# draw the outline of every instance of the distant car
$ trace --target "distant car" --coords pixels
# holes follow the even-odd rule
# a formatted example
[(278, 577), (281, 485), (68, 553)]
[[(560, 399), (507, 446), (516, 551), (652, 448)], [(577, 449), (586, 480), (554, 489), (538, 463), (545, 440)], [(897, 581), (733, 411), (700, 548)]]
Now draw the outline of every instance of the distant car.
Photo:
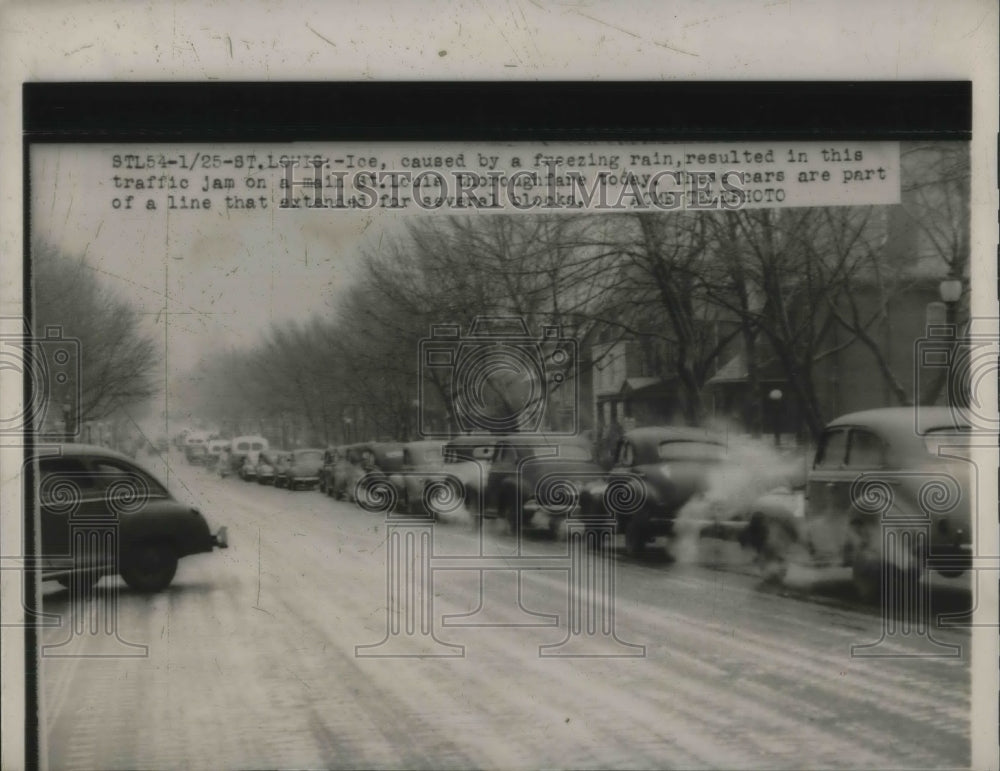
[(275, 468), (275, 486), (282, 486), (291, 491), (304, 487), (310, 490), (319, 484), (319, 475), (323, 460), (323, 450), (319, 448), (300, 448), (285, 454), (286, 462)]
[(278, 458), (284, 454), (283, 450), (273, 448), (259, 453), (257, 463), (255, 467), (255, 476), (258, 483), (265, 485), (271, 485), (275, 484), (276, 474), (275, 466)]
[(453, 438), (446, 443), (443, 450), (444, 455), (445, 471), (460, 480), (464, 488), (465, 507), (471, 516), (479, 518), (482, 494), (495, 453), (497, 441), (496, 437), (462, 435)]
[(169, 443), (166, 437), (160, 435), (155, 441), (155, 447), (158, 452), (162, 454), (169, 452)]
[(334, 494), (334, 484), (335, 470), (338, 463), (342, 462), (343, 458), (343, 447), (328, 447), (324, 452), (320, 472), (320, 476), (318, 488), (323, 494), (331, 496)]
[(201, 443), (192, 443), (186, 445), (184, 449), (185, 457), (188, 463), (192, 465), (204, 465), (208, 456), (207, 447)]
[(626, 432), (617, 444), (611, 476), (620, 473), (640, 478), (642, 489), (637, 492), (645, 501), (638, 511), (617, 515), (619, 532), (624, 532), (626, 552), (633, 555), (640, 553), (657, 537), (673, 535), (675, 518), (684, 505), (694, 496), (704, 493), (709, 488), (709, 471), (727, 460), (727, 441), (725, 437), (699, 428), (662, 426), (637, 428)]
[(362, 455), (365, 444), (354, 444), (338, 448), (334, 454), (328, 467), (327, 493), (338, 500), (348, 499), (353, 501), (353, 493), (357, 482), (365, 473), (362, 464)]
[(250, 450), (247, 454), (242, 456), (242, 463), (238, 472), (240, 477), (244, 481), (252, 481), (256, 479), (256, 468), (259, 457), (261, 451)]
[(205, 466), (214, 469), (220, 461), (228, 448), (231, 441), (225, 439), (215, 438), (208, 441), (206, 445), (207, 451), (204, 461)]
[[(428, 511), (425, 505), (424, 494), (428, 485), (436, 480), (442, 480), (446, 478), (443, 473), (444, 442), (428, 440), (411, 442), (403, 444), (401, 461), (399, 469), (390, 472), (388, 478), (396, 490), (399, 509), (407, 513), (418, 515), (433, 515), (434, 511)], [(462, 490), (456, 490), (454, 494), (461, 494)]]
[(206, 446), (209, 439), (209, 433), (202, 431), (190, 431), (185, 436), (183, 446), (185, 450), (193, 446)]
[(352, 445), (349, 455), (351, 463), (347, 471), (345, 482), (345, 496), (353, 502), (357, 502), (358, 495), (365, 486), (382, 482), (389, 483), (389, 475), (401, 470), (403, 463), (403, 442), (370, 442)]
[[(56, 580), (68, 587), (74, 579), (89, 587), (103, 576), (119, 574), (131, 588), (143, 592), (159, 592), (171, 583), (181, 557), (228, 547), (226, 527), (213, 534), (200, 511), (174, 499), (163, 484), (151, 474), (121, 454), (97, 446), (69, 444), (60, 447), (60, 454), (37, 457), (38, 498), (41, 512), (42, 580)], [(115, 548), (108, 549), (109, 539), (116, 541)]]
[[(950, 578), (960, 575), (971, 566), (972, 544), (970, 493), (970, 462), (959, 459), (969, 444), (970, 426), (948, 407), (899, 407), (870, 410), (844, 415), (829, 423), (820, 437), (813, 463), (808, 473), (803, 538), (814, 561), (850, 566), (861, 594), (872, 595), (879, 585), (883, 560), (883, 524), (907, 521), (926, 525), (929, 536), (927, 565), (909, 558), (897, 560), (889, 567), (918, 575), (929, 567)], [(912, 543), (900, 543), (905, 548), (914, 548), (918, 538), (914, 534)]]
[(512, 434), (497, 438), (494, 455), (487, 474), (483, 500), (483, 517), (503, 519), (513, 533), (519, 525), (524, 528), (540, 524), (535, 518), (540, 514), (544, 516), (544, 526), (554, 533), (565, 517), (579, 513), (580, 501), (588, 487), (601, 483), (605, 473), (596, 461), (591, 443), (585, 439), (565, 436), (552, 437), (536, 434)]

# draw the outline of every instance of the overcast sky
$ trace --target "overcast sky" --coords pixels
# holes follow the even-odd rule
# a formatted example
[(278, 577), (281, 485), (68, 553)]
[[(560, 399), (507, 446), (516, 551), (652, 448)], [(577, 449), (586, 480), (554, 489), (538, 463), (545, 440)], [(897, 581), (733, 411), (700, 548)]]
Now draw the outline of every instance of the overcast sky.
[[(137, 203), (150, 195), (137, 190), (132, 212), (112, 209), (112, 201), (132, 191), (115, 190), (114, 175), (146, 176), (164, 171), (131, 171), (111, 168), (113, 153), (145, 153), (145, 148), (134, 146), (36, 146), (32, 148), (32, 234), (72, 256), (86, 255), (87, 263), (143, 313), (158, 340), (164, 340), (164, 326), (168, 324), (169, 368), (175, 374), (189, 370), (205, 352), (220, 346), (252, 344), (273, 321), (304, 320), (315, 312), (326, 313), (336, 306), (338, 296), (348, 288), (363, 244), (376, 249), (380, 237), (399, 228), (399, 220), (391, 215), (335, 211), (293, 211), (277, 209), (277, 172), (264, 172), (269, 184), (267, 212), (226, 212), (222, 206), (209, 211), (159, 210), (149, 213)], [(156, 144), (150, 151), (194, 154), (193, 146), (170, 148)], [(245, 146), (214, 146), (211, 151), (225, 154), (246, 151)], [(201, 187), (204, 172), (190, 173), (191, 186)], [(165, 202), (167, 192), (186, 192), (154, 190), (152, 197)]]

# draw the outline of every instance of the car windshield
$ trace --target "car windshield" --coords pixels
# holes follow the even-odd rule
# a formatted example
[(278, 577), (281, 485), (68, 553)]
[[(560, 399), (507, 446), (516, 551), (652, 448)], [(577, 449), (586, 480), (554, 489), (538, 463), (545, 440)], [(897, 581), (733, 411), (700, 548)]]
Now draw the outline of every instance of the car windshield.
[(661, 461), (715, 461), (724, 460), (726, 456), (726, 446), (710, 442), (681, 440), (675, 441), (660, 442), (658, 449), (658, 456)]
[(958, 426), (933, 429), (929, 430), (923, 438), (927, 452), (936, 458), (942, 454), (949, 454), (947, 447), (968, 446), (970, 439), (970, 428), (966, 426)]
[(315, 450), (297, 452), (295, 455), (295, 461), (301, 463), (311, 463), (322, 464), (322, 455), (321, 451)]

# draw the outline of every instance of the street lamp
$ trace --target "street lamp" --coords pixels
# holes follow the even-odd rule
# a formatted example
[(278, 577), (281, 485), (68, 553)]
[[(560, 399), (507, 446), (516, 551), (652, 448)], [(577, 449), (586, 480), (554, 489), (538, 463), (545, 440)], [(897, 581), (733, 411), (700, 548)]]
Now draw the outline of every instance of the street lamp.
[(961, 297), (963, 289), (963, 284), (960, 278), (951, 274), (939, 283), (939, 291), (941, 299), (944, 303), (946, 308), (946, 323), (951, 326), (956, 325), (956, 318), (957, 304)]
[(774, 442), (776, 447), (780, 447), (780, 403), (783, 397), (782, 391), (776, 388), (771, 390), (769, 394), (769, 398), (772, 404), (773, 420)]

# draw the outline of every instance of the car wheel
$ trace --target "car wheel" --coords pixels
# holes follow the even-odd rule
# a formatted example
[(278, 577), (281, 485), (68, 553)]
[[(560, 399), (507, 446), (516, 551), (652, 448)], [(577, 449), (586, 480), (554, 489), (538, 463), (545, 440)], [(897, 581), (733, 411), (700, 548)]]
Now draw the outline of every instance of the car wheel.
[(168, 543), (161, 541), (152, 541), (138, 544), (131, 548), (122, 570), (121, 574), (127, 585), (138, 592), (151, 593), (162, 591), (171, 583), (176, 572), (178, 559), (173, 547)]
[(882, 556), (880, 552), (875, 546), (877, 536), (872, 529), (854, 524), (852, 540), (849, 544), (851, 558), (852, 582), (859, 599), (866, 604), (874, 602), (881, 598), (882, 582)]
[(639, 556), (645, 552), (647, 543), (648, 521), (648, 515), (640, 511), (633, 515), (629, 520), (625, 529), (625, 542), (626, 554), (630, 556)]

